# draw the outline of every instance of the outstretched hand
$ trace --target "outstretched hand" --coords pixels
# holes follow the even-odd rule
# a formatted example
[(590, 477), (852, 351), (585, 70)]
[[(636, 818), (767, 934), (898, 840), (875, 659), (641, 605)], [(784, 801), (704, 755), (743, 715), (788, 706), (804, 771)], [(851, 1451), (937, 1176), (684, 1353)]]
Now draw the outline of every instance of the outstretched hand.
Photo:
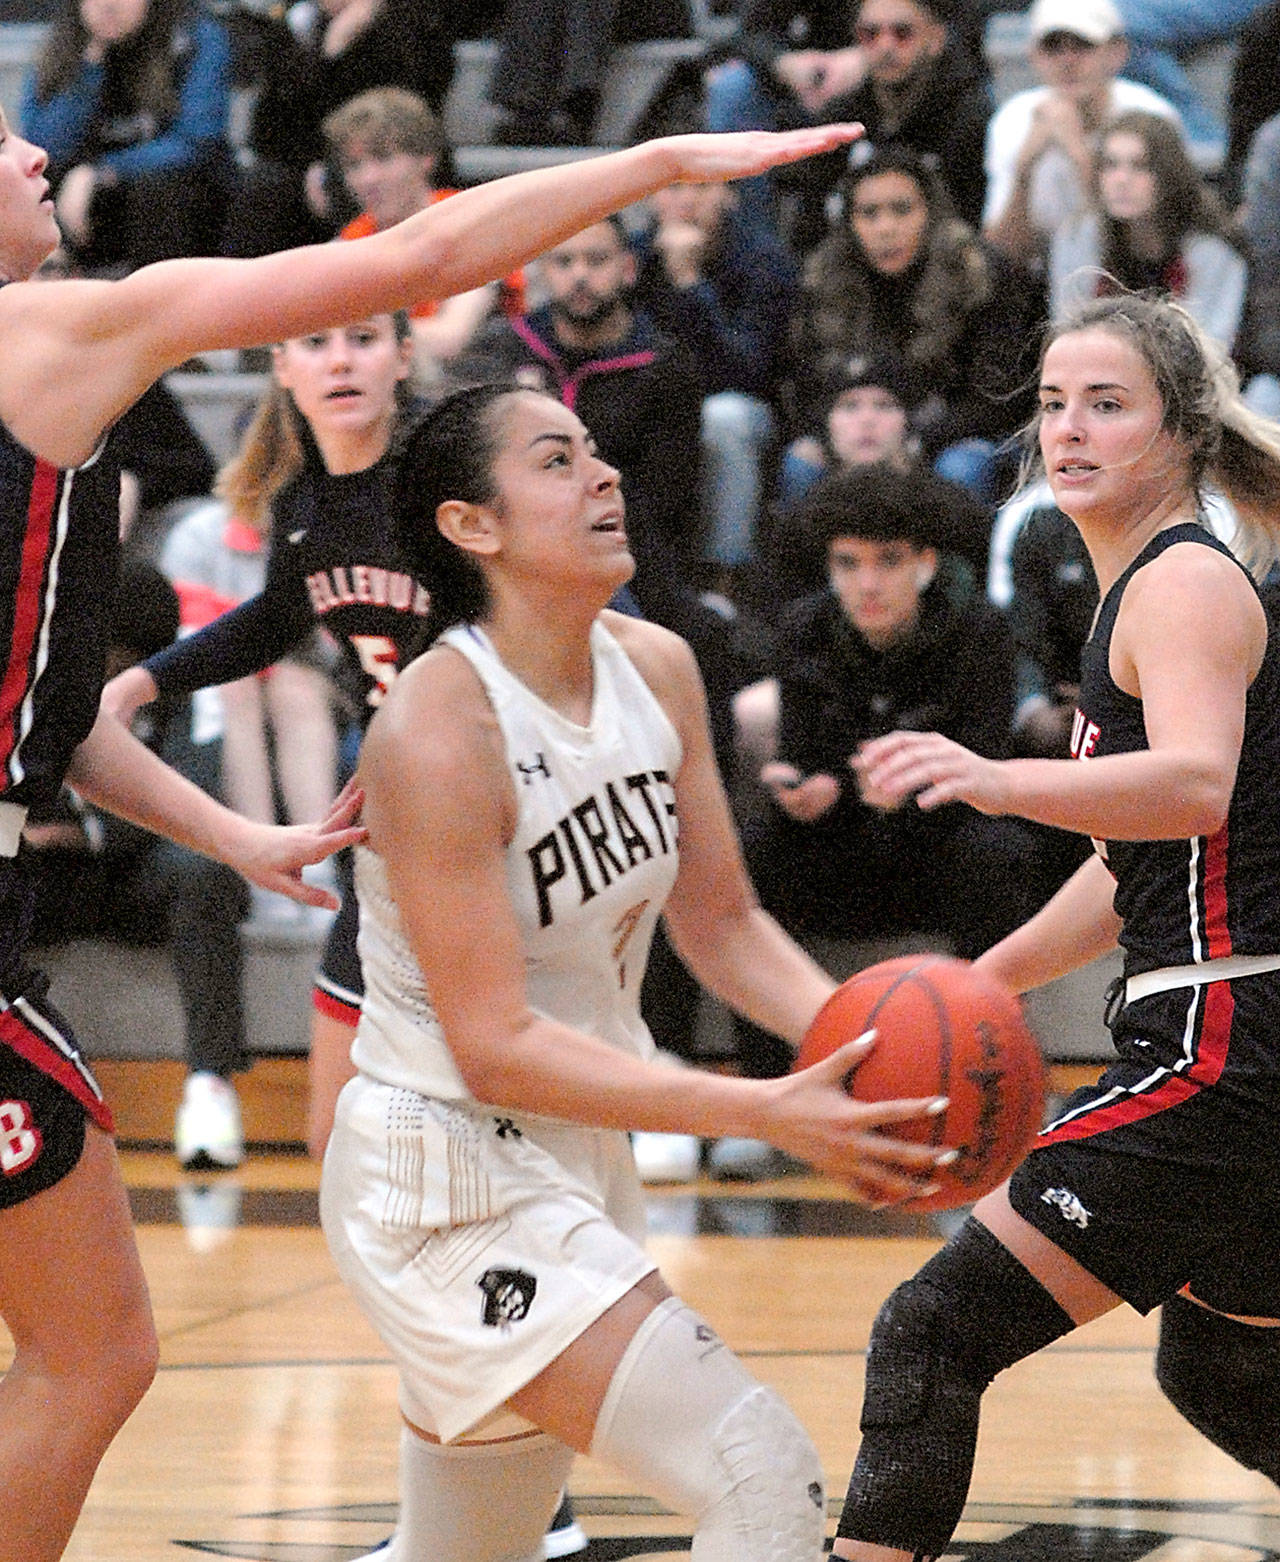
[(884, 1132), (895, 1124), (936, 1114), (946, 1107), (946, 1099), (937, 1097), (870, 1102), (854, 1100), (844, 1089), (844, 1080), (867, 1056), (874, 1043), (874, 1031), (844, 1045), (818, 1063), (767, 1084), (774, 1096), (769, 1137), (777, 1146), (848, 1186), (858, 1200), (877, 1206), (922, 1197), (937, 1190), (932, 1179), (936, 1168), (954, 1157), (954, 1152), (889, 1137)]
[(345, 785), (324, 819), (317, 823), (288, 826), (256, 825), (230, 863), (251, 882), (305, 904), (335, 909), (340, 903), (335, 893), (303, 880), (302, 869), (367, 838), (367, 829), (356, 823), (364, 803), (364, 791), (352, 780)]
[(670, 182), (708, 183), (720, 182), (762, 174), (772, 168), (839, 149), (862, 136), (864, 127), (856, 123), (842, 123), (783, 132), (755, 131), (692, 134), (667, 138), (664, 144), (671, 152), (677, 163)]

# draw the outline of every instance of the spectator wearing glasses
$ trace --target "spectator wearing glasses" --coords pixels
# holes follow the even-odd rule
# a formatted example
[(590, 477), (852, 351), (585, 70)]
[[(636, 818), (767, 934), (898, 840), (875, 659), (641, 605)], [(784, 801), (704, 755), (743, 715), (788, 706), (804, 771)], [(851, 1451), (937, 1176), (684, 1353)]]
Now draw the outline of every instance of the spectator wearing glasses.
[[(710, 71), (706, 90), (709, 125), (738, 128), (852, 119), (863, 123), (871, 144), (904, 143), (935, 160), (959, 213), (976, 224), (983, 202), (982, 148), (991, 105), (980, 27), (970, 0), (854, 0), (853, 7), (810, 7), (801, 16), (772, 0), (760, 0), (747, 8), (735, 59)], [(794, 237), (801, 249), (820, 238), (822, 201), (838, 180), (845, 158), (818, 159), (805, 174), (774, 182), (773, 188), (798, 189), (804, 198)], [(770, 213), (771, 195), (757, 186), (740, 192), (743, 213), (754, 220)], [(797, 21), (807, 27), (806, 47), (794, 48)]]
[(1175, 108), (1152, 89), (1119, 76), (1128, 54), (1123, 21), (1112, 0), (1034, 0), (1029, 15), (1031, 61), (1043, 84), (1014, 95), (992, 117), (985, 137), (986, 202), (982, 218), (985, 237), (1010, 257), (1030, 266), (1043, 264), (1053, 232), (1086, 210), (1096, 147), (1103, 126), (1121, 111), (1140, 110), (1178, 121)]
[[(864, 124), (867, 143), (876, 148), (907, 147), (935, 170), (958, 216), (975, 227), (982, 211), (985, 187), (982, 154), (992, 105), (986, 72), (961, 41), (958, 0), (861, 0), (855, 9), (854, 36), (867, 66), (861, 85), (828, 103), (826, 112), (833, 121), (855, 120)], [(823, 200), (835, 185), (847, 155), (821, 160), (800, 181), (818, 180)], [(820, 207), (811, 201), (810, 208), (820, 219)]]

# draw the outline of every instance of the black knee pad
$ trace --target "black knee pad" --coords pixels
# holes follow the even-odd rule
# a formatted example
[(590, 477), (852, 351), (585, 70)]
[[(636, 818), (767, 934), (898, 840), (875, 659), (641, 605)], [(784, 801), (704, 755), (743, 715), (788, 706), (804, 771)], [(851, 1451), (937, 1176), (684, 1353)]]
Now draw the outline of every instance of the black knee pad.
[(1247, 1469), (1258, 1471), (1280, 1485), (1280, 1328), (1244, 1324), (1211, 1311), (1179, 1296), (1164, 1304), (1155, 1369), (1158, 1383), (1165, 1395), (1191, 1425)]
[(864, 1435), (838, 1530), (840, 1537), (912, 1552), (917, 1559), (934, 1558), (945, 1552), (966, 1500), (977, 1433), (981, 1395), (996, 1374), (1074, 1328), (1071, 1318), (1018, 1260), (980, 1223), (970, 1218), (954, 1239), (887, 1299), (876, 1320), (869, 1349), (861, 1426)]

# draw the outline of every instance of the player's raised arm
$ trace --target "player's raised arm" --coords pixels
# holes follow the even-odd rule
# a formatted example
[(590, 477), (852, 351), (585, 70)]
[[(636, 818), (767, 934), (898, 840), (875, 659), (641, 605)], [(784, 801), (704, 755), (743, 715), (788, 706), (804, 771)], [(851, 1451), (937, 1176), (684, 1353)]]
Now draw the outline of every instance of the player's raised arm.
[[(183, 259), (145, 267), (119, 282), (71, 282), (23, 290), (21, 328), (0, 295), (0, 346), (13, 336), (19, 357), (6, 385), (24, 378), (38, 397), (45, 380), (75, 373), (85, 388), (74, 444), (91, 440), (157, 376), (198, 351), (266, 343), (435, 298), (452, 297), (503, 275), (583, 227), (673, 182), (731, 180), (844, 145), (861, 132), (855, 124), (783, 133), (756, 132), (668, 137), (603, 156), (497, 179), (424, 210), (382, 233), (345, 244), (312, 246), (249, 260)], [(13, 410), (0, 407), (12, 425)]]

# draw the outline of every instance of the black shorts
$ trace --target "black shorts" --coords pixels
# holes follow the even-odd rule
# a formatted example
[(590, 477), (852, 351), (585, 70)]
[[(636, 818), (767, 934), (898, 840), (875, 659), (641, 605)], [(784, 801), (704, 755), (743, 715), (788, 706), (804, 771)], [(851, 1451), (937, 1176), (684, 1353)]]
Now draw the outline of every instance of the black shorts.
[(1127, 1007), (1114, 1025), (1119, 1059), (1096, 1083), (1075, 1091), (1010, 1180), (1013, 1209), (1142, 1314), (1189, 1285), (1196, 1298), (1222, 1311), (1245, 1316), (1280, 1317), (1280, 1078), (1263, 1064), (1269, 1054), (1280, 1056), (1275, 978), (1255, 977), (1154, 996)]
[(0, 1012), (0, 1208), (12, 1207), (55, 1185), (74, 1169), (83, 1150), (86, 1120), (90, 1118), (107, 1133), (115, 1130), (111, 1114), (64, 1018), (42, 997), (42, 979), (36, 978), (23, 994), (8, 1001)]
[(358, 902), (354, 889), (350, 887), (344, 895), (341, 906), (331, 926), (313, 988), (313, 1005), (319, 1012), (354, 1028), (359, 1020), (364, 992), (362, 972), (357, 949), (358, 921)]

